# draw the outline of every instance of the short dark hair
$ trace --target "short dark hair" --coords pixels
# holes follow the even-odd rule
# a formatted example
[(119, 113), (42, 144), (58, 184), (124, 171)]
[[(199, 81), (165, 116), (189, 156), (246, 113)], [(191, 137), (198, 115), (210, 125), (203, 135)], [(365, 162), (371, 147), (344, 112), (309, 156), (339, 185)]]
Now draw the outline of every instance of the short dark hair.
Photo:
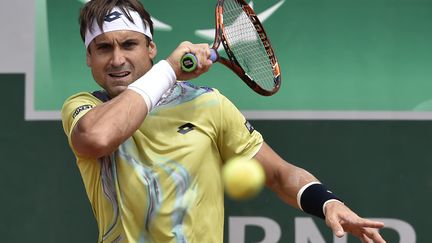
[[(85, 35), (88, 28), (93, 25), (93, 21), (96, 20), (101, 30), (102, 28), (105, 16), (115, 7), (119, 7), (129, 20), (133, 22), (133, 20), (129, 13), (129, 10), (133, 10), (137, 12), (143, 20), (145, 26), (150, 27), (150, 32), (153, 36), (153, 23), (151, 19), (150, 15), (145, 9), (142, 3), (138, 0), (89, 0), (80, 10), (79, 20), (80, 28), (80, 34), (83, 41), (85, 41)], [(150, 42), (150, 38), (146, 36), (148, 43)]]

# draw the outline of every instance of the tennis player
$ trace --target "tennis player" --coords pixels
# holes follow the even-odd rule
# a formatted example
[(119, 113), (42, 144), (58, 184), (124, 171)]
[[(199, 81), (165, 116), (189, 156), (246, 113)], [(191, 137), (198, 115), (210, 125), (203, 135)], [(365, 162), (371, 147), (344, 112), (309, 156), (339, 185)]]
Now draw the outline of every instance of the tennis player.
[[(209, 45), (182, 42), (165, 60), (153, 63), (158, 48), (153, 40), (153, 27), (149, 14), (138, 0), (90, 0), (81, 10), (79, 19), (81, 35), (85, 45), (87, 63), (97, 84), (101, 87), (101, 91), (77, 93), (66, 100), (62, 109), (63, 127), (76, 159), (99, 229), (99, 242), (155, 242), (159, 243), (178, 242), (223, 243), (224, 203), (224, 193), (221, 178), (221, 168), (225, 161), (235, 156), (257, 159), (264, 167), (267, 179), (266, 184), (286, 203), (307, 213), (323, 218), (334, 234), (341, 238), (348, 231), (364, 242), (385, 242), (377, 230), (383, 227), (383, 223), (361, 218), (351, 210), (312, 175), (305, 170), (285, 161), (266, 144), (261, 134), (253, 128), (235, 106), (216, 89), (196, 86), (188, 82), (181, 82), (176, 80), (191, 80), (206, 72), (211, 66)], [(184, 73), (180, 67), (180, 58), (189, 51), (197, 56), (199, 64), (197, 70), (191, 73)]]

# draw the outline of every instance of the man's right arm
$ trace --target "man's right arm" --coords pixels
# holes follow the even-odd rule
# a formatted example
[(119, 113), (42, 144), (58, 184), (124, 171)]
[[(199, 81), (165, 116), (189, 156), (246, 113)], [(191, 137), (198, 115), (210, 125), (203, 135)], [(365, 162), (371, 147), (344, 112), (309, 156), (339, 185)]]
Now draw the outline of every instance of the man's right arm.
[(131, 90), (126, 90), (109, 101), (96, 106), (86, 113), (77, 123), (74, 127), (71, 133), (71, 140), (74, 150), (81, 156), (92, 158), (98, 158), (111, 153), (116, 150), (118, 146), (133, 134), (137, 130), (144, 120), (148, 112), (148, 109), (142, 97), (137, 93)]

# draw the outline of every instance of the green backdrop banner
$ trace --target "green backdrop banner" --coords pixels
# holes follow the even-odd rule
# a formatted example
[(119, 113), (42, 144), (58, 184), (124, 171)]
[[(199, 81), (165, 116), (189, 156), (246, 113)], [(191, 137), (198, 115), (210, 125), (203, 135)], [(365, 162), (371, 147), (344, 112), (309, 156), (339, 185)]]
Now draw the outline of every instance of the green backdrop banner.
[[(280, 92), (272, 97), (258, 97), (226, 69), (217, 63), (208, 73), (193, 82), (218, 88), (247, 114), (256, 114), (255, 119), (324, 118), (319, 114), (338, 113), (337, 119), (361, 119), (360, 113), (388, 119), (402, 113), (399, 118), (409, 118), (411, 114), (420, 114), (419, 119), (431, 119), (430, 113), (420, 113), (431, 109), (431, 47), (432, 0), (258, 0), (251, 3), (263, 21), (281, 63), (283, 84)], [(0, 70), (0, 81), (5, 90), (0, 98), (0, 102), (7, 107), (0, 126), (0, 151), (2, 158), (0, 165), (0, 190), (1, 194), (0, 233), (4, 242), (64, 243), (97, 241), (97, 229), (78, 170), (59, 121), (25, 121), (25, 117), (44, 119), (58, 118), (58, 112), (65, 98), (78, 91), (98, 89), (85, 65), (85, 52), (78, 33), (77, 14), (83, 2), (76, 0), (5, 1), (6, 10), (20, 8), (24, 14), (5, 24), (2, 39), (7, 45)], [(382, 219), (387, 225), (382, 231), (388, 242), (412, 243), (432, 241), (429, 229), (432, 181), (431, 121), (372, 121), (250, 120), (255, 128), (263, 133), (267, 142), (285, 158), (309, 170), (317, 176), (363, 217)], [(322, 221), (286, 206), (272, 193), (266, 190), (258, 197), (246, 202), (226, 201), (225, 243), (263, 242), (298, 243), (353, 243), (358, 241), (350, 237), (335, 240)], [(201, 34), (200, 30), (212, 29), (214, 1), (195, 0), (185, 1), (173, 0), (169, 2), (146, 0), (144, 5), (153, 13), (156, 23), (155, 40), (159, 48), (158, 59), (162, 59), (183, 40), (210, 43), (212, 38)], [(33, 26), (22, 21), (29, 14), (34, 9), (35, 27), (34, 41), (25, 39)], [(20, 64), (21, 60), (26, 65), (14, 67), (3, 64)], [(24, 50), (34, 50), (21, 57), (22, 46)], [(9, 18), (8, 12), (0, 17), (3, 22)], [(34, 74), (29, 66), (28, 61), (34, 62)], [(32, 49), (26, 45), (26, 41), (34, 42)], [(19, 42), (19, 48), (8, 46)]]
[[(271, 97), (259, 97), (228, 70), (218, 63), (206, 74), (194, 81), (198, 84), (216, 87), (229, 97), (244, 111), (266, 111), (267, 119), (276, 116), (272, 111), (285, 112), (367, 112), (372, 115), (376, 112), (419, 112), (432, 110), (432, 67), (432, 49), (430, 45), (432, 41), (432, 0), (304, 0), (257, 0), (250, 3), (263, 22), (280, 62), (283, 83), (280, 92)], [(34, 90), (35, 100), (35, 110), (59, 110), (65, 98), (78, 91), (98, 89), (85, 64), (85, 52), (79, 33), (77, 18), (79, 9), (86, 0), (36, 0), (36, 70)], [(158, 60), (166, 57), (183, 40), (211, 43), (214, 35), (204, 35), (202, 30), (213, 29), (215, 0), (170, 1), (168, 8), (166, 2), (154, 0), (142, 1), (156, 22), (154, 39), (158, 47)], [(354, 116), (348, 113), (347, 117)]]

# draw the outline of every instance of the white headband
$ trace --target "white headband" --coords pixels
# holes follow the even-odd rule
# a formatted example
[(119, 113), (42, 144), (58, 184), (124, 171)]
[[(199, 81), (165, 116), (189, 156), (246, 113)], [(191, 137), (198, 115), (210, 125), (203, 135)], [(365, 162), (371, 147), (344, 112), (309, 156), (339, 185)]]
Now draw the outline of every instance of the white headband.
[[(138, 32), (143, 34), (152, 39), (152, 35), (150, 31), (149, 24), (145, 20), (141, 19), (141, 18), (137, 11), (129, 10), (130, 15), (134, 21), (132, 22), (128, 19), (118, 7), (114, 7), (108, 15), (105, 16), (103, 25), (102, 26), (102, 31), (99, 27), (96, 18), (93, 22), (93, 24), (91, 27), (91, 32), (89, 27), (86, 31), (85, 40), (85, 45), (87, 49), (93, 39), (101, 34), (112, 31), (123, 30), (129, 30)], [(146, 23), (146, 25), (144, 25), (144, 20)]]

